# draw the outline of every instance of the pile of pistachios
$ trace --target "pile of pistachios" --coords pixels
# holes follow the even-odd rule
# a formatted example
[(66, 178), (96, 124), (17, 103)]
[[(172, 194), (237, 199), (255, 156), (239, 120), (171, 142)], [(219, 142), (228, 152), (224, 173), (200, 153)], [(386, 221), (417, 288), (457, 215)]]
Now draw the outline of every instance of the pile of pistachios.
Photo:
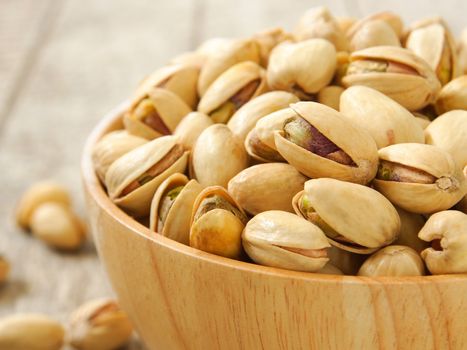
[(241, 39), (210, 39), (193, 52), (182, 54), (148, 76), (137, 89), (122, 116), (123, 129), (110, 132), (95, 145), (93, 157), (96, 172), (112, 201), (135, 219), (148, 226), (153, 235), (162, 235), (195, 248), (226, 257), (285, 269), (323, 273), (374, 276), (413, 276), (431, 274), (467, 273), (467, 74), (467, 28), (457, 43), (447, 24), (440, 18), (428, 18), (405, 27), (399, 15), (388, 12), (377, 13), (362, 19), (334, 17), (325, 7), (307, 11), (291, 33), (276, 27)]

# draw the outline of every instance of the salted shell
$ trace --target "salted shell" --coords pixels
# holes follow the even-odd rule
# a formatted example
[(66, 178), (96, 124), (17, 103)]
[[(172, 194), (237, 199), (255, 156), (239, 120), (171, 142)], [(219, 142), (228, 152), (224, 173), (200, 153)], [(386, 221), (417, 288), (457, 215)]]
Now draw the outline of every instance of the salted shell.
[(185, 116), (177, 126), (173, 134), (177, 137), (180, 143), (187, 149), (192, 149), (196, 141), (199, 136), (205, 129), (214, 124), (211, 118), (203, 113), (199, 112), (191, 112)]

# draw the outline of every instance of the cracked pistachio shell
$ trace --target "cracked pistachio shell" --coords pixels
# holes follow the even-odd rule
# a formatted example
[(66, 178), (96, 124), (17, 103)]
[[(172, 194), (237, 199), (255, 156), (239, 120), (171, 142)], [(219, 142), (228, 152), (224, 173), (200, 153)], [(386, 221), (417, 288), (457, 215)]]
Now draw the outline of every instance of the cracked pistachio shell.
[(302, 99), (309, 99), (311, 94), (316, 93), (331, 82), (336, 66), (336, 51), (333, 45), (325, 39), (310, 39), (297, 43), (285, 42), (275, 47), (271, 54), (267, 73), (268, 83), (272, 89), (289, 91), (295, 94)]
[(396, 46), (400, 47), (401, 45), (399, 38), (391, 26), (386, 22), (382, 20), (372, 20), (365, 23), (354, 33), (350, 39), (350, 43), (351, 51), (355, 51), (367, 48), (369, 47), (385, 45), (388, 46)]
[[(328, 178), (308, 180), (305, 184), (304, 192), (295, 196), (294, 200), (294, 207), (298, 215), (315, 221), (324, 231), (332, 245), (347, 251), (360, 254), (369, 254), (393, 242), (398, 236), (400, 229), (400, 218), (395, 208), (383, 195), (369, 187)], [(307, 204), (312, 210), (308, 214), (302, 211), (299, 204), (306, 197)]]
[(163, 136), (138, 147), (119, 158), (112, 164), (106, 174), (105, 183), (109, 196), (114, 203), (123, 208), (132, 215), (139, 217), (145, 216), (149, 213), (151, 201), (158, 186), (169, 176), (175, 173), (183, 173), (186, 167), (188, 158), (188, 152), (184, 152), (179, 158), (171, 160), (172, 162), (168, 167), (159, 174), (127, 194), (122, 195), (122, 191), (135, 181), (136, 181), (152, 167), (157, 164), (174, 149), (178, 146), (176, 137), (172, 136)]
[(315, 272), (323, 268), (329, 260), (326, 251), (330, 246), (325, 236), (319, 227), (291, 213), (273, 210), (261, 213), (252, 218), (246, 226), (242, 236), (243, 245), (246, 252), (251, 259), (257, 263), (263, 265), (293, 270)]
[(236, 95), (251, 83), (258, 82), (257, 87), (251, 92), (250, 96), (245, 96), (247, 100), (238, 102), (240, 106), (237, 106), (237, 102), (231, 102), (235, 105), (229, 115), (222, 119), (228, 120), (239, 107), (253, 98), (267, 91), (268, 88), (265, 77), (265, 70), (255, 62), (247, 61), (236, 64), (225, 71), (208, 87), (198, 106), (198, 111), (210, 115)]
[(8, 262), (5, 258), (0, 255), (0, 285), (5, 282), (8, 277), (10, 270), (10, 266)]
[[(177, 173), (168, 177), (158, 188), (151, 203), (150, 220), (150, 230), (158, 233), (169, 238), (184, 244), (189, 244), (189, 239), (190, 223), (193, 206), (196, 198), (203, 189), (201, 185), (195, 180), (190, 180), (183, 174)], [(179, 186), (183, 186), (183, 188), (174, 200), (167, 213), (163, 224), (161, 226), (160, 217), (160, 213), (162, 206), (162, 202), (169, 192)]]
[(411, 174), (423, 172), (426, 176), (433, 177), (433, 183), (422, 183), (418, 180), (395, 181), (385, 180), (376, 177), (373, 182), (375, 189), (382, 193), (394, 204), (408, 211), (423, 214), (428, 214), (447, 209), (454, 205), (466, 194), (467, 185), (462, 173), (449, 153), (438, 147), (431, 145), (412, 143), (406, 143), (389, 146), (378, 150), (380, 161), (389, 161), (408, 170)]
[[(421, 58), (420, 58), (408, 49), (392, 46), (377, 46), (353, 52), (350, 57), (350, 63), (348, 67), (347, 72), (342, 81), (346, 87), (357, 85), (363, 85), (377, 90), (391, 98), (409, 110), (419, 110), (431, 103), (434, 102), (441, 86), (432, 68)], [(391, 66), (384, 66), (388, 62), (395, 67), (393, 72), (379, 71), (375, 66), (379, 65), (386, 69), (392, 69)], [(365, 68), (363, 72), (359, 72), (361, 62), (369, 64), (369, 68)], [(401, 69), (404, 73), (400, 73)]]
[(214, 124), (211, 118), (205, 114), (200, 112), (191, 112), (185, 116), (177, 126), (174, 132), (174, 136), (176, 136), (181, 144), (187, 149), (192, 149), (196, 141), (199, 136), (205, 129)]
[(81, 350), (110, 350), (119, 348), (128, 343), (132, 334), (133, 330), (132, 326), (126, 314), (120, 308), (115, 301), (108, 299), (100, 299), (88, 302), (81, 306), (73, 312), (70, 318), (70, 324), (68, 337), (71, 345), (75, 348)]
[(16, 221), (19, 226), (24, 229), (29, 229), (31, 217), (35, 210), (44, 203), (49, 202), (59, 203), (65, 206), (71, 206), (71, 199), (68, 191), (64, 186), (54, 181), (48, 180), (35, 183), (35, 184), (28, 188), (22, 196), (16, 208)]
[(340, 99), (340, 112), (353, 123), (358, 126), (363, 128), (369, 132), (375, 141), (378, 149), (397, 143), (406, 143), (410, 142), (421, 143), (425, 142), (423, 130), (410, 112), (393, 100), (377, 90), (364, 86), (352, 86), (345, 90)]
[(64, 341), (64, 328), (57, 322), (44, 315), (34, 314), (17, 314), (0, 319), (0, 349), (9, 350), (57, 350), (61, 349)]
[(327, 86), (320, 90), (317, 96), (317, 102), (328, 106), (338, 111), (339, 111), (339, 108), (340, 98), (345, 89), (343, 87), (335, 85), (329, 85), (331, 86)]
[[(241, 207), (235, 201), (223, 187), (217, 186), (211, 186), (205, 188), (197, 197), (194, 204), (191, 219), (190, 236), (189, 238), (190, 246), (213, 254), (235, 259), (240, 259), (243, 255), (242, 241), (241, 236), (246, 222), (246, 215)], [(208, 211), (197, 218), (196, 217), (197, 212), (205, 199), (213, 196), (219, 196), (233, 207), (237, 209), (240, 214), (245, 217), (245, 221), (233, 213), (232, 211), (217, 207)]]
[(467, 74), (467, 28), (464, 28), (459, 39), (458, 46), (458, 52), (459, 64), (460, 72), (464, 74)]
[(299, 101), (298, 97), (286, 91), (271, 91), (252, 99), (242, 106), (231, 118), (227, 124), (234, 134), (241, 139), (245, 140), (247, 135), (255, 126), (258, 120), (273, 112), (287, 107), (291, 104)]
[(248, 133), (244, 143), (245, 150), (252, 159), (253, 160), (261, 163), (280, 162), (285, 162), (284, 158), (273, 148), (270, 147), (264, 143), (259, 138), (255, 128)]
[(456, 163), (460, 168), (464, 168), (467, 164), (467, 111), (463, 110), (454, 110), (449, 112), (445, 113), (434, 120), (430, 124), (425, 130), (426, 143), (432, 145), (436, 146), (450, 153)]
[(267, 67), (269, 61), (269, 57), (271, 52), (273, 48), (282, 42), (288, 40), (292, 40), (292, 35), (284, 31), (284, 29), (279, 27), (275, 27), (264, 30), (253, 35), (253, 39), (257, 41), (259, 47), (260, 53), (260, 63), (262, 67)]
[(199, 96), (203, 96), (213, 82), (224, 72), (231, 67), (241, 62), (248, 61), (259, 63), (261, 58), (260, 55), (260, 49), (258, 43), (255, 39), (243, 39), (224, 41), (221, 38), (222, 42), (212, 43), (213, 48), (207, 48), (207, 43), (204, 50), (209, 53), (206, 61), (201, 70), (198, 82), (198, 92)]
[(253, 166), (243, 170), (230, 180), (228, 184), (228, 191), (244, 210), (253, 215), (270, 210), (279, 210), (291, 212), (293, 213), (292, 200), (296, 193), (301, 191), (307, 178), (298, 172), (295, 168), (288, 164), (282, 163), (268, 163)]
[(428, 242), (435, 241), (438, 248), (426, 248), (421, 254), (426, 264), (429, 271), (434, 274), (467, 273), (467, 215), (461, 212), (453, 210), (448, 210), (433, 214), (419, 233), (419, 238)]
[(146, 115), (140, 112), (138, 107), (140, 107), (144, 105), (153, 110), (155, 110), (158, 116), (170, 133), (174, 131), (176, 127), (179, 123), (191, 110), (187, 104), (171, 91), (159, 88), (154, 88), (148, 92), (146, 96), (134, 101), (125, 115), (123, 119), (126, 130), (131, 134), (151, 140), (164, 135), (165, 134), (156, 130), (144, 122), (143, 120)]
[(359, 269), (365, 260), (366, 256), (362, 254), (358, 254), (345, 250), (339, 248), (332, 245), (328, 250), (328, 254), (330, 261), (330, 263), (342, 271), (346, 275), (356, 275)]
[(285, 108), (272, 113), (271, 113), (257, 121), (256, 125), (254, 129), (260, 141), (272, 149), (276, 150), (276, 148), (274, 136), (274, 132), (282, 129), (285, 121), (295, 116), (296, 116), (296, 112), (289, 108)]
[(107, 134), (97, 143), (95, 145), (92, 152), (92, 158), (95, 170), (99, 178), (104, 181), (107, 170), (114, 161), (126, 153), (139, 146), (147, 142), (147, 139), (130, 134), (125, 130), (117, 130)]
[(425, 267), (422, 259), (418, 253), (414, 250), (412, 248), (400, 245), (391, 245), (383, 248), (369, 257), (363, 264), (359, 270), (357, 275), (370, 277), (381, 276), (420, 276), (425, 275)]
[(426, 221), (423, 215), (418, 214), (409, 212), (403, 209), (396, 207), (398, 213), (401, 220), (401, 226), (400, 233), (397, 239), (393, 244), (407, 246), (413, 249), (419, 253), (426, 248), (427, 248), (428, 244), (418, 238), (418, 234), (421, 229), (424, 225)]
[(357, 32), (364, 26), (369, 22), (377, 20), (381, 20), (387, 23), (393, 30), (400, 39), (403, 35), (403, 23), (401, 17), (393, 13), (388, 11), (383, 12), (375, 13), (355, 22), (347, 31), (347, 36), (350, 37), (354, 36), (356, 32)]
[(348, 51), (349, 47), (349, 44), (344, 32), (343, 32), (338, 23), (326, 7), (322, 6), (319, 7), (311, 8), (300, 18), (299, 22), (294, 31), (294, 36), (297, 41), (301, 41), (309, 39), (318, 38), (326, 39), (334, 45), (337, 51)]
[(331, 108), (314, 102), (300, 102), (290, 106), (297, 116), (304, 119), (351, 158), (355, 165), (346, 165), (318, 155), (286, 139), (283, 131), (274, 131), (275, 144), (278, 151), (288, 162), (305, 175), (312, 178), (328, 177), (357, 183), (366, 184), (374, 178), (377, 170), (378, 161), (376, 144), (368, 132), (352, 123), (338, 112)]
[(229, 180), (248, 166), (248, 156), (241, 141), (237, 138), (227, 126), (223, 124), (214, 124), (203, 131), (197, 140), (193, 149), (192, 158), (192, 169), (195, 177), (202, 186), (209, 186), (218, 185), (226, 188)]
[(463, 75), (452, 80), (444, 86), (441, 90), (435, 103), (435, 109), (438, 114), (442, 114), (449, 111), (457, 109), (460, 110), (467, 110), (467, 75)]

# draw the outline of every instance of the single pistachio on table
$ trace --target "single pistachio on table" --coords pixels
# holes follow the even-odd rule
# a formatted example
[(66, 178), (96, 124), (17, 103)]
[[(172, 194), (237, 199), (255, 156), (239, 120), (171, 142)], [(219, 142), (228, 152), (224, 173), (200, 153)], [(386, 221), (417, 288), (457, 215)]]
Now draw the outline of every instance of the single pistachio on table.
[(396, 205), (408, 211), (423, 214), (428, 214), (447, 209), (454, 205), (466, 194), (467, 184), (461, 171), (449, 153), (438, 147), (431, 145), (412, 143), (405, 143), (392, 145), (378, 150), (380, 161), (377, 175), (373, 182), (374, 187)]
[(392, 244), (397, 245), (407, 246), (413, 249), (419, 253), (423, 250), (429, 245), (424, 241), (418, 238), (418, 234), (421, 229), (424, 225), (426, 221), (423, 215), (409, 212), (403, 209), (396, 207), (398, 213), (401, 221), (401, 227), (399, 235), (397, 239)]
[(268, 146), (259, 138), (258, 133), (256, 128), (253, 128), (248, 134), (245, 140), (244, 145), (245, 149), (248, 154), (253, 160), (261, 163), (278, 162), (285, 162), (285, 160), (275, 149)]
[(8, 277), (10, 270), (10, 265), (6, 259), (2, 256), (0, 254), (0, 285), (5, 282)]
[(63, 186), (57, 182), (48, 180), (39, 182), (36, 183), (26, 190), (26, 191), (22, 196), (16, 208), (16, 221), (19, 226), (24, 229), (29, 229), (31, 217), (35, 210), (44, 203), (49, 202), (54, 202), (59, 203), (65, 206), (71, 206), (71, 200), (68, 190)]
[(338, 111), (339, 111), (339, 108), (340, 98), (345, 89), (343, 87), (335, 85), (330, 85), (325, 87), (318, 92), (317, 98), (317, 102), (328, 106)]
[(431, 122), (431, 119), (426, 115), (422, 113), (418, 112), (414, 112), (411, 114), (413, 114), (417, 122), (422, 129), (425, 130)]
[(234, 114), (227, 123), (227, 125), (237, 137), (244, 141), (247, 135), (255, 126), (258, 120), (271, 113), (287, 107), (291, 104), (299, 101), (298, 97), (286, 91), (271, 91), (254, 98), (247, 102), (238, 110)]
[(367, 131), (353, 124), (335, 110), (324, 105), (312, 102), (298, 102), (290, 107), (297, 115), (285, 121), (282, 130), (274, 132), (275, 144), (278, 151), (288, 162), (305, 175), (312, 178), (329, 177), (357, 183), (365, 184), (372, 180), (376, 174), (378, 161), (376, 143)]
[(288, 211), (293, 213), (292, 200), (295, 195), (303, 189), (303, 186), (307, 178), (297, 171), (293, 166), (283, 163), (268, 163), (253, 166), (243, 170), (230, 180), (228, 184), (228, 190), (231, 195), (242, 208), (250, 214), (255, 215), (261, 212), (272, 210)]
[(187, 165), (189, 152), (184, 151), (183, 146), (178, 143), (175, 136), (163, 136), (136, 148), (119, 158), (111, 165), (106, 174), (105, 183), (110, 199), (119, 206), (123, 208), (131, 215), (138, 217), (146, 216), (149, 213), (151, 201), (158, 186), (169, 176), (175, 173), (183, 173)]
[(391, 144), (412, 142), (419, 143), (424, 143), (425, 139), (423, 130), (410, 112), (393, 100), (377, 90), (364, 86), (351, 86), (343, 92), (340, 101), (340, 111), (342, 115), (356, 125), (368, 131), (376, 142), (378, 149), (391, 145)]
[(460, 72), (464, 74), (467, 74), (467, 28), (464, 28), (460, 36), (458, 43), (458, 51), (457, 51), (459, 62)]
[(203, 189), (201, 185), (195, 180), (190, 180), (183, 174), (177, 173), (168, 177), (158, 188), (151, 203), (150, 218), (150, 230), (174, 240), (187, 245), (189, 244), (189, 236), (191, 215), (193, 206), (196, 198)]
[(147, 92), (146, 96), (135, 99), (128, 110), (125, 114), (123, 119), (126, 130), (131, 134), (151, 140), (158, 137), (172, 134), (178, 124), (191, 110), (188, 105), (176, 95), (170, 91), (159, 88), (155, 88)]
[(130, 134), (125, 130), (117, 130), (109, 133), (96, 143), (92, 151), (92, 159), (94, 167), (99, 178), (103, 181), (105, 180), (105, 174), (112, 163), (121, 156), (135, 148), (147, 142), (147, 139)]
[(411, 111), (421, 109), (429, 104), (434, 102), (441, 86), (432, 68), (421, 58), (420, 58), (408, 49), (392, 46), (377, 46), (353, 52), (350, 57), (350, 63), (347, 69), (346, 74), (342, 81), (346, 87), (357, 85), (363, 85), (378, 90)]
[(467, 273), (467, 214), (453, 210), (448, 210), (433, 214), (419, 233), (419, 238), (425, 241), (431, 242), (431, 246), (420, 253), (424, 260), (429, 271), (433, 274)]
[(319, 226), (327, 236), (332, 245), (347, 251), (360, 254), (369, 254), (391, 243), (397, 238), (401, 225), (399, 215), (391, 203), (381, 194), (371, 188), (357, 184), (328, 178), (307, 180), (303, 191), (297, 194), (292, 201), (297, 214)]
[(392, 27), (386, 22), (382, 20), (372, 20), (366, 22), (359, 27), (357, 31), (355, 31), (349, 39), (351, 51), (358, 51), (369, 47), (385, 45), (388, 46), (395, 46), (400, 47), (401, 45), (399, 38)]
[(387, 23), (393, 30), (396, 34), (398, 38), (403, 38), (403, 23), (401, 17), (391, 12), (387, 11), (382, 12), (374, 13), (355, 22), (347, 31), (347, 36), (351, 37), (369, 22), (377, 20), (381, 20)]
[(359, 269), (365, 260), (366, 259), (366, 255), (354, 253), (343, 249), (341, 249), (335, 246), (331, 246), (328, 250), (329, 263), (341, 270), (345, 275), (356, 275)]
[(242, 232), (248, 220), (247, 216), (243, 210), (222, 186), (211, 186), (204, 189), (197, 197), (194, 204), (191, 219), (190, 236), (189, 238), (190, 246), (214, 254), (234, 259), (241, 259), (243, 255), (242, 242), (241, 238)]
[(434, 120), (430, 124), (425, 130), (426, 143), (443, 149), (449, 153), (460, 168), (464, 168), (467, 164), (467, 111), (463, 110), (454, 110), (449, 112), (445, 113)]
[(100, 299), (87, 302), (74, 311), (70, 317), (69, 333), (68, 336), (70, 344), (75, 348), (81, 350), (111, 350), (119, 348), (128, 343), (132, 335), (133, 329), (127, 315), (120, 308), (116, 302), (110, 299)]
[(319, 227), (291, 213), (281, 211), (274, 210), (261, 213), (252, 218), (245, 227), (242, 238), (244, 248), (249, 257), (258, 264), (292, 270), (314, 272), (321, 270), (329, 260), (327, 254), (327, 250), (330, 246), (325, 236)]
[(336, 66), (336, 51), (332, 44), (326, 40), (322, 39), (311, 39), (296, 43), (285, 42), (275, 47), (271, 54), (267, 72), (268, 83), (271, 89), (288, 91), (293, 93), (301, 99), (310, 99), (312, 95), (317, 92), (330, 83), (334, 74)]
[(410, 247), (399, 245), (390, 245), (376, 252), (366, 260), (358, 271), (358, 275), (371, 277), (380, 276), (421, 276), (425, 275), (425, 267), (422, 259), (418, 253)]
[(197, 179), (202, 186), (207, 186), (218, 185), (226, 188), (229, 180), (242, 170), (248, 166), (248, 156), (241, 142), (225, 124), (214, 124), (203, 131), (196, 141), (191, 158), (191, 177)]
[(269, 58), (271, 52), (273, 48), (282, 42), (288, 40), (292, 40), (292, 35), (284, 31), (283, 28), (278, 27), (267, 29), (254, 34), (252, 38), (255, 39), (259, 47), (260, 55), (260, 65), (266, 68), (268, 66)]
[(348, 51), (349, 47), (349, 44), (344, 32), (343, 32), (338, 23), (326, 7), (322, 6), (308, 9), (300, 19), (299, 22), (294, 31), (294, 36), (297, 41), (301, 41), (309, 39), (320, 38), (327, 40), (333, 44), (337, 51)]
[(440, 92), (435, 103), (435, 109), (438, 114), (442, 114), (449, 111), (457, 109), (462, 110), (467, 110), (467, 75), (463, 75), (452, 80), (443, 87)]
[(0, 319), (0, 349), (5, 350), (58, 350), (62, 348), (64, 340), (64, 329), (59, 323), (46, 316), (37, 314), (17, 314), (12, 316), (8, 316)]
[(205, 129), (214, 124), (213, 120), (205, 114), (200, 112), (191, 112), (185, 116), (177, 126), (173, 134), (186, 149), (190, 150), (193, 148), (196, 141), (199, 136)]
[(246, 61), (237, 64), (231, 67), (220, 75), (209, 87), (201, 99), (197, 110), (210, 116), (215, 123), (227, 123), (234, 113), (242, 107), (245, 103), (267, 91), (268, 88), (265, 77), (265, 70), (254, 62)]

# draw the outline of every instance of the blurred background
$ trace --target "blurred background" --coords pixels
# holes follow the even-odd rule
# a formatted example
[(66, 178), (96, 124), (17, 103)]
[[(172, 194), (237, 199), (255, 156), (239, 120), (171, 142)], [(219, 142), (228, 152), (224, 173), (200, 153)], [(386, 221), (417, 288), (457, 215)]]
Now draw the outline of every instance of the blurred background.
[[(8, 283), (0, 287), (0, 317), (16, 312), (44, 312), (64, 322), (72, 310), (85, 301), (97, 297), (112, 295), (111, 291), (91, 241), (82, 250), (74, 254), (60, 253), (52, 250), (15, 227), (13, 218), (14, 206), (22, 192), (31, 184), (39, 180), (52, 178), (67, 186), (73, 194), (75, 210), (85, 219), (85, 213), (80, 180), (80, 155), (87, 135), (104, 114), (126, 99), (140, 80), (154, 69), (163, 65), (175, 55), (196, 48), (203, 40), (213, 37), (229, 37), (248, 36), (264, 28), (278, 26), (291, 30), (305, 9), (325, 4), (334, 14), (359, 17), (382, 10), (390, 10), (401, 15), (407, 25), (414, 20), (433, 15), (444, 16), (456, 36), (466, 24), (467, 5), (465, 0), (451, 1), (372, 1), (368, 0), (352, 1), (338, 0), (326, 1), (240, 0), (230, 1), (208, 0), (153, 1), (97, 0), (0, 0), (0, 174), (1, 192), (0, 203), (0, 253), (11, 262), (12, 270)], [(138, 350), (141, 346), (136, 342), (129, 348)]]

